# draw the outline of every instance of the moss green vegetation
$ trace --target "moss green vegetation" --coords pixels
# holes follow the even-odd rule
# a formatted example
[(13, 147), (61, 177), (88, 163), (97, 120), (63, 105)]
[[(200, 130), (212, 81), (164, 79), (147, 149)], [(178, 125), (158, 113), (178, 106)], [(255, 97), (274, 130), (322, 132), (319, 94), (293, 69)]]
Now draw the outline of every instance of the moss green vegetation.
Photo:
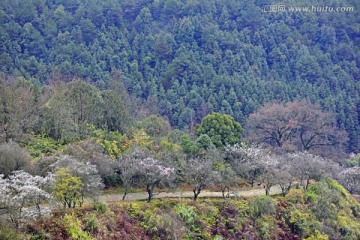
[(187, 199), (169, 199), (155, 200), (149, 203), (141, 201), (129, 202), (121, 202), (107, 205), (99, 202), (92, 207), (78, 208), (68, 212), (55, 212), (51, 218), (29, 224), (28, 228), (33, 239), (44, 239), (45, 236), (49, 236), (53, 239), (300, 239), (315, 240), (336, 239), (360, 239), (360, 206), (344, 188), (332, 179), (325, 179), (313, 185), (307, 190), (293, 190), (285, 197), (275, 197), (263, 196), (246, 199), (203, 199), (197, 202)]

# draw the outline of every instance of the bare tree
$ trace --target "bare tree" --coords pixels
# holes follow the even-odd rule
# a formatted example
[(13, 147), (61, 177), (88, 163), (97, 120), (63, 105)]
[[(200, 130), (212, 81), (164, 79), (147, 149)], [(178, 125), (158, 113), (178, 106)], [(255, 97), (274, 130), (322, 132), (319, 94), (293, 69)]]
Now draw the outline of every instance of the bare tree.
[(297, 123), (296, 131), (295, 132), (297, 137), (293, 140), (300, 150), (308, 151), (311, 149), (320, 148), (324, 146), (336, 146), (341, 149), (345, 146), (341, 146), (347, 141), (347, 133), (337, 128), (336, 124), (336, 120), (334, 114), (327, 112), (322, 111), (319, 105), (315, 104), (311, 104), (304, 101), (299, 102), (293, 102), (287, 103), (287, 108), (293, 109), (292, 112), (295, 116), (294, 119)]
[[(301, 151), (318, 150), (329, 146), (343, 149), (343, 145), (347, 140), (347, 132), (337, 129), (334, 114), (322, 111), (319, 105), (309, 103), (305, 101), (296, 101), (285, 103), (268, 103), (256, 112), (250, 115), (247, 122), (247, 135), (249, 140), (258, 143), (265, 143), (270, 145), (284, 148), (290, 150), (299, 150)], [(325, 149), (322, 153), (326, 155)]]
[(291, 111), (285, 104), (277, 103), (268, 103), (256, 112), (251, 114), (248, 119), (247, 123), (248, 139), (255, 142), (260, 143), (266, 143), (275, 146), (282, 147), (285, 143), (289, 142), (292, 136), (297, 125), (296, 121), (294, 121)]
[[(216, 167), (216, 184), (219, 184), (220, 186), (223, 198), (231, 196), (230, 195), (230, 187), (233, 183), (234, 181), (235, 173), (232, 169), (230, 165), (224, 162), (220, 162), (222, 163), (218, 163)], [(227, 191), (227, 193), (225, 196), (225, 192)]]
[(66, 152), (70, 155), (74, 157), (82, 162), (88, 162), (91, 164), (96, 166), (98, 173), (101, 177), (106, 187), (112, 186), (116, 186), (118, 183), (119, 176), (117, 172), (117, 163), (108, 155), (104, 153), (104, 148), (94, 139), (90, 139), (66, 145)]
[(38, 121), (36, 97), (32, 84), (28, 81), (22, 78), (9, 77), (5, 78), (3, 76), (0, 80), (0, 142), (5, 141), (9, 141), (10, 139), (17, 140), (25, 133), (29, 133), (33, 131)]
[(259, 179), (264, 186), (266, 195), (269, 195), (271, 187), (279, 183), (279, 177), (281, 173), (281, 171), (278, 167), (279, 162), (277, 156), (273, 154), (266, 154), (259, 156), (258, 163), (259, 166), (263, 169), (259, 176)]
[(117, 167), (119, 170), (122, 182), (122, 184), (124, 188), (124, 193), (122, 199), (123, 200), (125, 200), (127, 194), (128, 194), (132, 187), (136, 186), (136, 185), (138, 178), (137, 176), (138, 174), (137, 162), (141, 161), (141, 160), (146, 158), (146, 154), (141, 150), (137, 148), (130, 153), (123, 156), (119, 157)]

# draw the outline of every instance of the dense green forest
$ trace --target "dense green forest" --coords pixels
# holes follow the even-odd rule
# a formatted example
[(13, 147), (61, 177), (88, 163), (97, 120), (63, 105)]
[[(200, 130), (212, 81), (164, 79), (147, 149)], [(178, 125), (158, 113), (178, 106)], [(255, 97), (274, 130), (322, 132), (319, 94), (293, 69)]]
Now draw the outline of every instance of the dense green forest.
[[(355, 153), (360, 151), (360, 92), (359, 51), (360, 41), (359, 0), (339, 1), (319, 1), (316, 6), (354, 6), (354, 12), (285, 12), (279, 13), (263, 12), (264, 4), (277, 4), (277, 1), (200, 0), (196, 1), (174, 0), (128, 0), (124, 1), (110, 0), (28, 0), (2, 0), (0, 4), (0, 70), (3, 77), (21, 76), (35, 86), (51, 84), (59, 80), (67, 82), (77, 78), (84, 79), (104, 91), (114, 89), (113, 80), (121, 81), (134, 103), (140, 106), (138, 112), (144, 115), (155, 114), (167, 117), (172, 127), (188, 130), (193, 133), (194, 127), (207, 113), (216, 112), (229, 114), (244, 126), (249, 115), (267, 102), (276, 101), (286, 102), (301, 99), (320, 104), (323, 110), (336, 113), (336, 121), (339, 128), (347, 131), (349, 135), (346, 150)], [(289, 1), (281, 3), (296, 6), (313, 6), (313, 1)], [(108, 129), (123, 131), (123, 126), (109, 121)], [(104, 94), (109, 102), (116, 96)]]

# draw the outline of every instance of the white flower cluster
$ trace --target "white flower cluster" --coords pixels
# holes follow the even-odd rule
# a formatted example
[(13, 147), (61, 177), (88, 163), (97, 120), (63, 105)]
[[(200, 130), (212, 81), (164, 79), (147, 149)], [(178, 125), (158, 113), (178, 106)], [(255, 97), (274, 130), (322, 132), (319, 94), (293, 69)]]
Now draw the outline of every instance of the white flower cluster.
[(52, 176), (44, 177), (37, 176), (33, 176), (26, 172), (22, 171), (15, 171), (8, 177), (10, 178), (4, 179), (4, 175), (0, 175), (0, 209), (3, 209), (3, 212), (12, 222), (17, 223), (20, 219), (29, 218), (42, 215), (45, 212), (40, 209), (40, 204), (51, 199), (51, 195), (43, 189), (51, 180)]

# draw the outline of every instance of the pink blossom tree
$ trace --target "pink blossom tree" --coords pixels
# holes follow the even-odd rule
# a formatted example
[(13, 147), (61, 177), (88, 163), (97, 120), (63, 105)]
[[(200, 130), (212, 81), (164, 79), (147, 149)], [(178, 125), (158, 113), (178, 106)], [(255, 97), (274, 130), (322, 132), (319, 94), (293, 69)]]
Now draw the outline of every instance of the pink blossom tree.
[(168, 167), (164, 164), (158, 160), (152, 157), (147, 157), (139, 161), (134, 164), (135, 169), (137, 169), (137, 173), (140, 180), (140, 185), (145, 186), (146, 190), (148, 194), (148, 201), (149, 203), (154, 196), (154, 191), (155, 187), (160, 187), (165, 185), (169, 186), (173, 183), (176, 176), (174, 168)]

